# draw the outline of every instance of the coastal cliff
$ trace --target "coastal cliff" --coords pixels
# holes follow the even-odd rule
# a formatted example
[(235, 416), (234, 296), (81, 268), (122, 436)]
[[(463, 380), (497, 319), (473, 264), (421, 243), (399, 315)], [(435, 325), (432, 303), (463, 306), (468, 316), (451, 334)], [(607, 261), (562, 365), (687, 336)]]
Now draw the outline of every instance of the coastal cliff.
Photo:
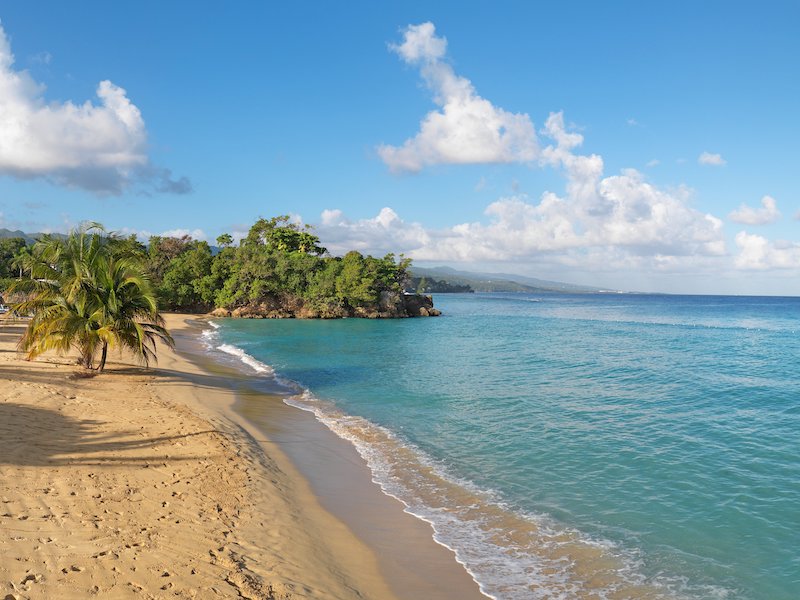
[(291, 296), (269, 296), (257, 303), (252, 303), (231, 309), (225, 308), (217, 308), (210, 313), (218, 317), (249, 318), (305, 318), (310, 319), (319, 318), (323, 319), (344, 318), (401, 318), (438, 316), (442, 313), (433, 306), (432, 296), (420, 294), (410, 294), (392, 291), (384, 291), (380, 293), (379, 302), (355, 307), (345, 304), (316, 307), (300, 298)]

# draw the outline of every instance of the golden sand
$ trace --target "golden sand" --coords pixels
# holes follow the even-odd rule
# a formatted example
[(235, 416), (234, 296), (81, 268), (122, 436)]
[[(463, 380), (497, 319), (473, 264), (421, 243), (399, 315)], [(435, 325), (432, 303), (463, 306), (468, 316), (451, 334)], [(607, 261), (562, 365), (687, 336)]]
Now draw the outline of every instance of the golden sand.
[[(208, 406), (232, 406), (235, 394), (177, 354), (160, 346), (158, 369), (145, 370), (112, 353), (105, 374), (91, 378), (75, 377), (77, 368), (69, 357), (47, 357), (29, 363), (15, 351), (22, 327), (0, 321), (0, 598), (33, 599), (68, 598), (395, 598), (383, 579), (372, 551), (337, 520), (322, 509), (304, 481), (279, 452), (268, 454), (236, 424)], [(169, 328), (182, 328), (184, 318), (171, 316)]]

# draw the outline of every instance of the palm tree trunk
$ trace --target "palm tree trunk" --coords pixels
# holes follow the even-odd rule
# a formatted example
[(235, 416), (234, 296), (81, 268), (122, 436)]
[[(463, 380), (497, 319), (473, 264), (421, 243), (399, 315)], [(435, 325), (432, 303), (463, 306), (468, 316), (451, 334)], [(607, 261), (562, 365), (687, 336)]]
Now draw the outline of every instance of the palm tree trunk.
[(93, 369), (93, 358), (94, 352), (87, 348), (85, 344), (81, 347), (81, 354), (79, 362), (85, 369)]
[(102, 352), (101, 356), (101, 360), (98, 369), (99, 372), (103, 372), (106, 361), (107, 356), (108, 344), (107, 342), (103, 342)]

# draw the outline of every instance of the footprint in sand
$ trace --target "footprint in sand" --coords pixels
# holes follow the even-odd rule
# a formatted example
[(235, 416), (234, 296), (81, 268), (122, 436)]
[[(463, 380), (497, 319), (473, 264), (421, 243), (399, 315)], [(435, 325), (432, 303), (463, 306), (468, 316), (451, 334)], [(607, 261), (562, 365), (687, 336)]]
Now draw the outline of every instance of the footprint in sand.
[(62, 572), (66, 574), (66, 573), (73, 572), (83, 572), (85, 569), (85, 567), (78, 565), (73, 565), (68, 568), (70, 569), (64, 568), (63, 567)]
[(27, 587), (32, 583), (40, 583), (44, 577), (40, 574), (29, 573), (20, 583), (23, 587)]

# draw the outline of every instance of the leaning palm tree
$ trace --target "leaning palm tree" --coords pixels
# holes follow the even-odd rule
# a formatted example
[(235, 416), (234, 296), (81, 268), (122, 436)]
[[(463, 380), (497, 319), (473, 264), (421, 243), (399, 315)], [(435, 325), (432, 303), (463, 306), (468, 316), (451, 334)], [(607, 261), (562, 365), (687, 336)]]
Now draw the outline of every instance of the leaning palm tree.
[(138, 261), (130, 257), (115, 257), (111, 256), (104, 259), (102, 268), (97, 271), (96, 304), (102, 312), (99, 320), (103, 325), (97, 330), (102, 352), (98, 369), (102, 371), (105, 365), (108, 349), (115, 347), (129, 350), (146, 366), (156, 359), (156, 342), (161, 341), (172, 347), (173, 340), (164, 326), (164, 322), (158, 310), (155, 294)]
[(71, 348), (77, 349), (80, 355), (79, 362), (86, 368), (94, 368), (94, 360), (99, 350), (101, 356), (97, 371), (104, 369), (109, 348), (129, 349), (145, 366), (156, 358), (156, 340), (172, 346), (173, 341), (158, 310), (154, 292), (144, 273), (141, 257), (120, 245), (96, 223), (89, 223), (74, 231), (64, 240), (47, 236), (35, 244), (28, 266), (32, 279), (18, 281), (12, 288), (28, 291), (28, 299), (13, 308), (33, 316), (19, 345), (31, 359), (49, 350), (65, 353)]

